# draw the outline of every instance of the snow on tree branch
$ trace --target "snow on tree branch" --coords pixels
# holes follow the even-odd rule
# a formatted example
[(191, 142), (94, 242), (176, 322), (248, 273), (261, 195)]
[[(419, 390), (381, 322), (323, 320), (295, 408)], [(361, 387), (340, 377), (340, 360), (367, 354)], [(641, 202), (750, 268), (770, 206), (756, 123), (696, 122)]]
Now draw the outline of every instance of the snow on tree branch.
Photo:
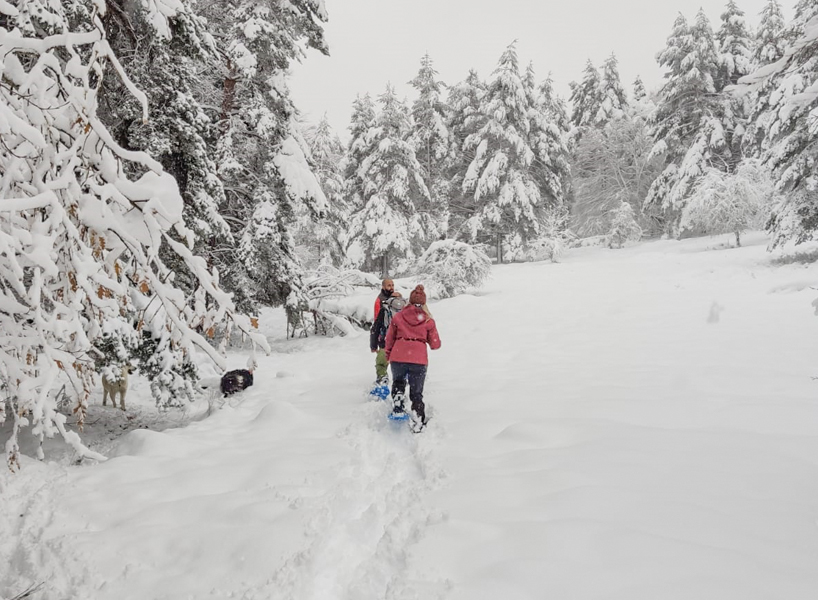
[[(152, 386), (158, 402), (166, 403), (190, 393), (191, 353), (197, 346), (224, 368), (224, 360), (208, 341), (218, 327), (238, 327), (266, 349), (264, 337), (252, 333), (249, 321), (234, 315), (231, 298), (219, 289), (217, 275), (189, 250), (193, 239), (181, 218), (182, 202), (176, 183), (148, 154), (122, 150), (96, 116), (98, 83), (110, 65), (133, 91), (106, 40), (101, 18), (105, 3), (85, 1), (85, 15), (72, 32), (64, 3), (40, 4), (37, 18), (44, 26), (33, 28), (27, 16), (0, 5), (7, 18), (0, 32), (3, 84), (0, 88), (0, 251), (5, 255), (0, 267), (0, 392), (9, 410), (0, 411), (0, 424), (10, 413), (15, 421), (5, 450), (10, 468), (18, 467), (19, 431), (28, 426), (41, 441), (58, 433), (82, 456), (103, 459), (83, 446), (76, 433), (66, 429), (65, 416), (57, 413), (54, 394), (59, 381), (67, 381), (77, 401), (74, 412), (81, 427), (99, 358), (105, 356), (106, 340), (146, 344), (151, 350), (145, 364), (153, 361)], [(199, 288), (191, 298), (174, 285), (174, 272), (162, 261), (160, 248), (185, 265)], [(166, 18), (177, 4), (164, 0), (145, 6)], [(134, 181), (126, 175), (125, 161), (143, 175)], [(144, 104), (146, 96), (137, 92), (138, 100)]]

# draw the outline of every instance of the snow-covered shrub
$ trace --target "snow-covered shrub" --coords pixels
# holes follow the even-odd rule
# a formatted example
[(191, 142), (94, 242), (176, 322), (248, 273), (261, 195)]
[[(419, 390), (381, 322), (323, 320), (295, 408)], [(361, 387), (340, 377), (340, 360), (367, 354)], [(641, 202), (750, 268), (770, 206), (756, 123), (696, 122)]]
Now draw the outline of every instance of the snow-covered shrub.
[(564, 251), (565, 247), (564, 241), (558, 237), (553, 238), (549, 237), (542, 237), (528, 243), (524, 243), (517, 237), (513, 237), (504, 241), (503, 252), (505, 258), (507, 262), (533, 262), (549, 260), (556, 263)]
[(416, 269), (425, 279), (424, 283), (428, 289), (441, 298), (452, 297), (462, 293), (468, 289), (480, 287), (489, 276), (491, 265), (491, 260), (482, 250), (465, 243), (449, 239), (433, 242), (418, 260)]
[(573, 232), (567, 226), (570, 216), (566, 211), (558, 209), (549, 211), (545, 216), (541, 224), (539, 237), (524, 242), (517, 233), (503, 240), (503, 258), (508, 262), (532, 262), (548, 260), (556, 263), (564, 253), (572, 244), (576, 238)]
[(740, 247), (740, 234), (747, 229), (760, 228), (768, 218), (772, 200), (775, 195), (774, 186), (766, 170), (755, 159), (749, 159), (742, 162), (735, 173), (727, 174), (715, 169), (709, 169), (697, 183), (682, 214), (680, 225), (681, 229), (698, 230), (711, 234), (734, 233), (737, 243)]
[(618, 208), (614, 211), (610, 229), (608, 235), (608, 242), (609, 248), (622, 248), (625, 242), (630, 241), (638, 241), (642, 236), (643, 230), (636, 221), (636, 215), (631, 205), (626, 202), (622, 202)]

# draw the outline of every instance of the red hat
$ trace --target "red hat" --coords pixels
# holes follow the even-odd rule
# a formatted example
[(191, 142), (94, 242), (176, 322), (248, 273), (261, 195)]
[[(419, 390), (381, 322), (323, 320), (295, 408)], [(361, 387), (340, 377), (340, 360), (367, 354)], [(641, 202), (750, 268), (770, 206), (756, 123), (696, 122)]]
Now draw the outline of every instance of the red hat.
[(409, 300), (411, 304), (419, 304), (421, 305), (426, 304), (426, 296), (425, 291), (423, 285), (417, 285), (415, 289), (411, 292)]

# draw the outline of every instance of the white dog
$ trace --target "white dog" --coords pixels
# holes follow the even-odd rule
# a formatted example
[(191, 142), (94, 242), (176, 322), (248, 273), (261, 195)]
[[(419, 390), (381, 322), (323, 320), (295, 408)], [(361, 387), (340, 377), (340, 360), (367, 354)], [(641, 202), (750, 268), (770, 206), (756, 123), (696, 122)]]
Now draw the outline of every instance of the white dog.
[(118, 378), (114, 380), (110, 379), (105, 375), (102, 376), (103, 394), (103, 406), (107, 406), (107, 397), (111, 396), (112, 404), (116, 408), (116, 394), (120, 393), (120, 406), (121, 410), (125, 411), (125, 397), (128, 387), (128, 377), (135, 369), (129, 365), (123, 365)]

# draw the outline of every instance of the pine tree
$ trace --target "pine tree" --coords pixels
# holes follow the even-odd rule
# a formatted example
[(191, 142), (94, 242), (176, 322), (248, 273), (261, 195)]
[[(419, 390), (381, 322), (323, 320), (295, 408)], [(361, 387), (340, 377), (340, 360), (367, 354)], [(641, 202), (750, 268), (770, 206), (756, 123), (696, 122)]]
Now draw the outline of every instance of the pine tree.
[(763, 128), (763, 161), (772, 171), (780, 191), (784, 194), (780, 203), (775, 207), (770, 222), (770, 229), (773, 234), (773, 246), (792, 240), (798, 243), (813, 239), (818, 228), (818, 180), (815, 176), (815, 165), (818, 158), (816, 130), (813, 124), (815, 111), (818, 107), (818, 94), (814, 90), (814, 83), (818, 78), (818, 32), (810, 25), (818, 14), (818, 3), (801, 1), (796, 8), (796, 17), (787, 29), (791, 32), (802, 32), (785, 50), (783, 58), (760, 73), (749, 76), (746, 80), (755, 84), (762, 93), (758, 120)]
[(489, 83), (479, 110), (483, 120), (481, 128), (466, 140), (464, 147), (475, 152), (463, 183), (463, 191), (473, 193), (476, 211), (464, 224), (468, 236), (473, 240), (494, 238), (499, 243), (504, 235), (524, 243), (538, 237), (545, 206), (538, 183), (530, 170), (536, 155), (529, 143), (531, 128), (529, 99), (519, 69), (514, 42), (503, 53)]
[[(100, 117), (112, 131), (121, 147), (146, 152), (157, 159), (176, 180), (184, 199), (184, 218), (196, 235), (196, 251), (207, 258), (209, 264), (214, 264), (217, 249), (235, 245), (230, 230), (218, 208), (224, 201), (224, 192), (212, 151), (217, 133), (215, 121), (203, 106), (198, 73), (210, 70), (218, 59), (217, 50), (203, 19), (194, 13), (188, 0), (181, 0), (163, 28), (157, 29), (148, 19), (151, 14), (137, 5), (127, 4), (107, 12), (103, 20), (113, 51), (123, 57), (122, 64), (130, 80), (147, 95), (150, 119), (143, 123), (140, 103), (132, 98), (121, 79), (110, 70), (105, 74), (100, 93)], [(196, 280), (171, 256), (165, 256), (177, 276), (177, 284), (191, 289)]]
[[(101, 3), (79, 1), (71, 3), (18, 3), (19, 9), (7, 3), (0, 5), (0, 52), (4, 57), (4, 77), (0, 92), (0, 120), (5, 126), (0, 153), (0, 186), (4, 191), (4, 209), (0, 216), (0, 240), (5, 258), (0, 263), (1, 325), (4, 335), (0, 348), (0, 389), (4, 403), (0, 423), (9, 415), (14, 420), (6, 447), (9, 467), (18, 468), (19, 431), (29, 425), (41, 441), (58, 433), (82, 456), (101, 457), (83, 446), (76, 434), (65, 429), (66, 416), (56, 411), (55, 392), (63, 382), (76, 402), (74, 411), (82, 424), (100, 354), (114, 345), (124, 360), (130, 343), (138, 345), (143, 337), (149, 338), (154, 354), (138, 366), (147, 372), (158, 400), (171, 402), (190, 393), (195, 371), (191, 358), (194, 348), (208, 354), (222, 369), (226, 363), (206, 338), (235, 319), (243, 330), (249, 330), (249, 320), (234, 318), (230, 296), (218, 288), (218, 275), (190, 250), (195, 236), (183, 221), (184, 201), (173, 178), (147, 154), (120, 147), (97, 115), (100, 76), (111, 68), (142, 103), (141, 119), (150, 119), (145, 95), (130, 82), (106, 38)], [(185, 7), (179, 4), (159, 12), (149, 4), (146, 21), (169, 40), (172, 20)], [(174, 274), (162, 257), (172, 253), (197, 282), (191, 294), (175, 286)], [(255, 336), (257, 343), (268, 346), (262, 336)]]
[(628, 104), (626, 96), (621, 84), (617, 63), (616, 55), (612, 54), (603, 64), (599, 92), (599, 107), (592, 122), (597, 126), (603, 126), (612, 120), (624, 117)]
[(783, 32), (783, 36), (787, 43), (791, 46), (801, 40), (806, 33), (807, 26), (813, 17), (818, 16), (818, 3), (814, 0), (798, 0), (795, 5), (793, 19)]
[(271, 10), (268, 0), (242, 0), (236, 3), (202, 0), (203, 13), (210, 23), (224, 60), (217, 82), (220, 99), (220, 136), (217, 148), (221, 179), (225, 182), (226, 198), (220, 210), (229, 222), (238, 247), (219, 256), (223, 284), (235, 294), (236, 301), (246, 311), (257, 311), (259, 307), (285, 304), (292, 322), (304, 301), (300, 276), (302, 269), (296, 257), (292, 235), (297, 215), (305, 211), (318, 217), (326, 209), (326, 200), (307, 159), (308, 151), (295, 121), (296, 110), (289, 96), (285, 76), (291, 62), (303, 58), (304, 46), (327, 53), (321, 25), (328, 18), (321, 0), (306, 0), (288, 4), (288, 10)]
[(734, 0), (729, 0), (725, 11), (721, 16), (721, 26), (716, 35), (719, 55), (719, 72), (715, 87), (717, 92), (721, 92), (727, 85), (735, 85), (740, 78), (748, 74), (752, 68), (753, 46), (753, 41), (744, 18), (744, 12), (736, 5)]
[[(753, 90), (747, 93), (751, 108), (749, 113), (747, 129), (744, 136), (745, 154), (756, 157), (761, 157), (764, 151), (768, 149), (767, 140), (767, 130), (773, 115), (770, 104), (772, 92), (777, 86), (782, 76), (780, 72), (764, 79), (763, 83), (754, 86)], [(784, 56), (788, 36), (780, 4), (775, 0), (769, 0), (761, 14), (761, 22), (757, 33), (754, 57), (754, 64), (757, 69), (776, 62)], [(744, 82), (755, 77), (753, 75), (742, 80)]]
[(450, 148), (447, 162), (447, 177), (450, 182), (448, 202), (449, 220), (449, 237), (456, 237), (463, 224), (476, 210), (474, 195), (463, 190), (463, 182), (469, 167), (474, 158), (475, 149), (466, 145), (466, 140), (483, 126), (485, 120), (479, 110), (486, 87), (474, 70), (470, 70), (465, 80), (450, 87), (447, 99), (449, 108), (448, 121), (448, 130), (450, 134)]
[(705, 14), (700, 10), (693, 25), (689, 27), (682, 14), (677, 18), (666, 49), (658, 56), (659, 63), (667, 68), (667, 81), (661, 91), (661, 98), (653, 119), (652, 134), (655, 142), (652, 155), (664, 157), (666, 168), (653, 184), (646, 200), (646, 205), (659, 208), (668, 214), (668, 226), (675, 227), (681, 210), (693, 184), (704, 172), (706, 167), (719, 163), (722, 168), (728, 163), (724, 156), (726, 147), (725, 136), (721, 120), (722, 106), (720, 97), (716, 94), (715, 81), (719, 71), (719, 61), (712, 30)]
[(638, 241), (642, 236), (643, 232), (636, 219), (636, 215), (631, 204), (627, 202), (621, 202), (617, 208), (612, 211), (612, 216), (610, 228), (608, 232), (608, 244), (609, 248), (622, 248), (627, 241)]
[(449, 194), (443, 173), (450, 146), (449, 135), (446, 122), (445, 106), (441, 98), (442, 83), (436, 80), (437, 73), (434, 69), (431, 57), (427, 54), (421, 59), (421, 67), (417, 75), (410, 83), (418, 92), (418, 96), (412, 105), (413, 128), (411, 138), (419, 161), (423, 169), (424, 181), (430, 194), (431, 205), (425, 206), (422, 198), (417, 198), (416, 203), (419, 209), (430, 214), (429, 235), (435, 239), (446, 230), (444, 210), (445, 197)]
[(366, 158), (369, 145), (368, 139), (369, 131), (375, 127), (376, 112), (374, 103), (368, 93), (362, 97), (358, 95), (353, 103), (353, 111), (348, 129), (351, 135), (343, 162), (344, 192), (347, 204), (353, 209), (360, 209), (364, 204), (364, 187), (360, 172), (362, 162)]
[(685, 150), (685, 146), (699, 126), (700, 120), (700, 107), (703, 95), (715, 93), (712, 84), (708, 90), (706, 83), (692, 78), (688, 83), (687, 70), (683, 66), (683, 60), (693, 53), (693, 41), (690, 28), (684, 16), (679, 14), (674, 24), (672, 33), (667, 40), (667, 48), (656, 56), (660, 66), (665, 67), (666, 71), (664, 76), (667, 80), (660, 92), (660, 101), (653, 119), (653, 134), (658, 144), (664, 145), (655, 152), (666, 156), (671, 163)]
[(569, 184), (570, 176), (567, 142), (569, 132), (564, 110), (559, 98), (554, 94), (551, 79), (547, 79), (538, 87), (535, 82), (535, 75), (533, 65), (529, 63), (523, 81), (529, 107), (528, 114), (529, 126), (528, 143), (534, 155), (531, 167), (531, 174), (537, 183), (543, 203), (551, 209), (561, 209), (565, 201), (565, 190)]
[(379, 98), (381, 111), (376, 120), (376, 126), (367, 133), (365, 154), (357, 173), (363, 185), (363, 206), (351, 217), (350, 236), (361, 248), (368, 264), (380, 263), (382, 276), (388, 276), (395, 259), (412, 258), (422, 252), (425, 233), (423, 220), (414, 203), (415, 197), (429, 203), (429, 194), (424, 181), (422, 167), (416, 157), (412, 143), (408, 140), (411, 129), (409, 112), (405, 104), (398, 98), (390, 84)]
[(565, 101), (561, 97), (557, 95), (554, 89), (553, 80), (550, 73), (547, 77), (539, 86), (539, 103), (547, 119), (558, 127), (563, 132), (567, 134), (570, 130), (571, 125)]
[(319, 124), (308, 131), (306, 137), (313, 165), (313, 170), (327, 199), (327, 208), (324, 214), (317, 219), (309, 210), (299, 212), (297, 216), (299, 223), (295, 242), (306, 251), (311, 253), (313, 264), (332, 264), (338, 266), (343, 262), (346, 244), (345, 231), (350, 209), (344, 197), (344, 180), (340, 165), (344, 152), (344, 146), (331, 127), (325, 114)]
[(592, 125), (599, 110), (601, 101), (599, 93), (600, 87), (600, 75), (589, 59), (586, 64), (582, 81), (578, 84), (574, 82), (570, 82), (571, 92), (570, 100), (572, 107), (571, 122), (576, 127), (580, 128)]
[(752, 67), (753, 41), (744, 20), (744, 13), (737, 6), (733, 0), (729, 0), (726, 10), (721, 16), (722, 24), (716, 36), (719, 47), (719, 70), (716, 82), (716, 92), (722, 94), (722, 108), (720, 116), (725, 138), (724, 158), (727, 164), (720, 170), (733, 172), (743, 157), (742, 147), (751, 107), (747, 96), (735, 94), (725, 88), (736, 85), (739, 79), (747, 75)]
[(777, 61), (784, 55), (785, 41), (781, 35), (786, 26), (780, 4), (777, 0), (769, 0), (760, 14), (760, 23), (756, 35), (755, 49), (753, 56), (753, 63), (757, 66), (763, 66)]
[(640, 76), (637, 75), (633, 83), (633, 94), (634, 100), (638, 102), (643, 100), (647, 97), (647, 93), (645, 89), (644, 84)]

